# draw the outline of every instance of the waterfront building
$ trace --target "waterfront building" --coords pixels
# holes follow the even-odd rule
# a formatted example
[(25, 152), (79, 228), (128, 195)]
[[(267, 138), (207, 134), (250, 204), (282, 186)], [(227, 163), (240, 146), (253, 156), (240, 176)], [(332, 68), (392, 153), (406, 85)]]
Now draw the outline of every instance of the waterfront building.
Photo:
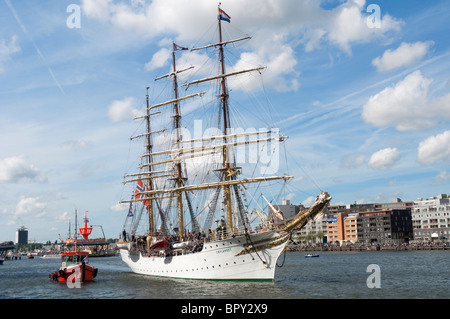
[(327, 237), (330, 243), (334, 242), (338, 242), (341, 244), (344, 242), (349, 242), (354, 243), (358, 240), (357, 231), (357, 219), (358, 213), (339, 213), (333, 218), (327, 218)]
[[(345, 242), (354, 243), (358, 241), (367, 243), (374, 242), (381, 244), (399, 244), (411, 241), (447, 241), (450, 237), (450, 196), (444, 194), (428, 199), (419, 199), (415, 202), (411, 201), (404, 202), (398, 198), (389, 203), (374, 203), (339, 205), (330, 205), (327, 209), (325, 216), (314, 221), (308, 222), (297, 234), (301, 240), (313, 243), (326, 242), (330, 243), (337, 242), (341, 244)], [(274, 205), (287, 218), (296, 212), (305, 208), (301, 205), (291, 205), (289, 201), (284, 200), (282, 205)]]
[(314, 243), (325, 243), (328, 241), (327, 230), (327, 215), (325, 214), (314, 221), (310, 221), (301, 229), (297, 232), (298, 240)]
[(16, 232), (15, 243), (19, 247), (22, 245), (24, 245), (28, 244), (28, 229), (24, 226), (20, 226), (17, 230)]
[(427, 199), (420, 198), (414, 202), (414, 207), (412, 211), (412, 219), (414, 236), (414, 240), (419, 242), (440, 241), (446, 241), (450, 236), (450, 200), (446, 194), (441, 194), (441, 195)]
[(329, 205), (327, 209), (327, 214), (329, 218), (334, 218), (336, 217), (338, 213), (345, 213), (349, 212), (347, 211), (350, 206), (351, 205)]
[(411, 214), (411, 209), (393, 209), (391, 210), (385, 210), (360, 213), (357, 218), (357, 229), (358, 241), (369, 243), (386, 244), (398, 244), (407, 243), (411, 240), (413, 240), (413, 230)]
[(344, 240), (349, 242), (354, 243), (358, 240), (357, 231), (357, 218), (358, 214), (350, 214), (350, 215), (344, 218), (344, 228), (343, 230)]
[(274, 208), (280, 212), (282, 213), (283, 219), (288, 219), (296, 215), (300, 210), (302, 208), (304, 209), (303, 205), (294, 205), (290, 203), (290, 200), (284, 199), (283, 198), (282, 205), (273, 205), (273, 207), (269, 207), (269, 213), (268, 215), (270, 220), (279, 221), (280, 221), (280, 219), (277, 213), (273, 209)]
[(414, 205), (413, 201), (404, 202), (399, 198), (397, 198), (392, 201), (394, 202), (386, 203), (377, 203), (373, 204), (374, 206), (374, 210), (378, 210), (397, 209), (408, 209), (412, 210)]

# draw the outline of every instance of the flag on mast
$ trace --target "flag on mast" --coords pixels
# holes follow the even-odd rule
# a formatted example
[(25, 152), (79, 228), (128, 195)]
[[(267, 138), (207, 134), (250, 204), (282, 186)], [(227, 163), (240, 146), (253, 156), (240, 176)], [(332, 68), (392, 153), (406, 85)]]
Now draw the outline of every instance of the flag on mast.
[(188, 50), (188, 48), (182, 47), (178, 45), (175, 43), (173, 43), (173, 51)]
[(144, 184), (143, 186), (143, 182), (140, 178), (137, 183), (135, 193), (135, 197), (136, 199), (140, 199), (141, 198), (141, 194), (140, 193), (145, 191)]
[(221, 20), (225, 21), (229, 23), (231, 22), (231, 17), (221, 9), (219, 9), (219, 14), (218, 19)]
[[(147, 186), (144, 186), (143, 182), (140, 178), (137, 183), (135, 193), (134, 195), (136, 199), (143, 199), (149, 196), (140, 193), (150, 190), (149, 189)], [(149, 201), (147, 200), (143, 200), (143, 204), (148, 208), (149, 204)]]
[(134, 199), (134, 195), (132, 195), (129, 208), (129, 211), (127, 216), (129, 217), (133, 217), (132, 202)]

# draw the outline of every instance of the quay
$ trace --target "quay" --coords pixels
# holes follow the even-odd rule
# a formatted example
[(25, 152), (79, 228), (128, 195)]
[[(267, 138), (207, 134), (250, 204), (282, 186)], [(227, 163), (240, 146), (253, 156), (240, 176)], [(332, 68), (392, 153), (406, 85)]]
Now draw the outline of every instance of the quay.
[(292, 244), (287, 247), (287, 251), (293, 252), (298, 251), (298, 252), (317, 251), (395, 251), (418, 250), (450, 250), (450, 243), (440, 243), (438, 244), (411, 244), (391, 245), (393, 244), (385, 245), (357, 244), (345, 244), (341, 246), (337, 245), (318, 244), (316, 245), (304, 245)]

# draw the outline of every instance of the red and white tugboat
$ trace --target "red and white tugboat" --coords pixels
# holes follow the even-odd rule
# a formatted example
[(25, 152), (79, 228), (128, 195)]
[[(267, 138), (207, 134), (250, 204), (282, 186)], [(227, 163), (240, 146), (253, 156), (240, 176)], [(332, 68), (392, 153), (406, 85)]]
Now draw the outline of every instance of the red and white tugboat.
[[(75, 228), (75, 237), (74, 241), (75, 245), (75, 250), (61, 254), (61, 265), (60, 269), (50, 274), (49, 278), (55, 281), (64, 282), (86, 282), (93, 281), (97, 274), (98, 270), (90, 265), (88, 260), (89, 252), (77, 250), (77, 244), (78, 238), (76, 230), (77, 226)], [(88, 220), (86, 215), (84, 219), (85, 223), (84, 228), (80, 228), (80, 232), (83, 236), (83, 240), (88, 240), (88, 236), (89, 236), (93, 228), (88, 228), (87, 225)], [(76, 224), (77, 217), (75, 217), (75, 222)]]
[(61, 254), (62, 262), (60, 269), (50, 274), (49, 278), (55, 281), (64, 282), (85, 282), (92, 281), (96, 277), (98, 270), (88, 264), (88, 258), (89, 252), (84, 252), (73, 251)]

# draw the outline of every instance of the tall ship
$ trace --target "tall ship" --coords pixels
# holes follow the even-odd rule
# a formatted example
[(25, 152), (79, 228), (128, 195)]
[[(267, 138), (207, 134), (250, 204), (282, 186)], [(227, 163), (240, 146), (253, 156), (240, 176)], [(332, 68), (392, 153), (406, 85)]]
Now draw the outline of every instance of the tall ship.
[[(131, 185), (132, 198), (120, 201), (129, 205), (121, 237), (117, 243), (122, 259), (134, 273), (158, 277), (203, 280), (238, 280), (273, 281), (278, 259), (290, 241), (293, 233), (324, 211), (331, 199), (328, 193), (320, 192), (312, 206), (288, 219), (284, 219), (281, 213), (261, 192), (265, 189), (271, 196), (293, 178), (288, 175), (272, 175), (273, 169), (257, 170), (257, 166), (263, 161), (258, 158), (258, 151), (274, 154), (271, 150), (279, 143), (283, 143), (287, 139), (277, 130), (264, 130), (236, 129), (239, 124), (233, 123), (233, 114), (239, 111), (230, 105), (229, 81), (244, 74), (260, 72), (264, 67), (258, 67), (227, 72), (225, 50), (252, 37), (247, 36), (229, 40), (223, 39), (225, 22), (230, 23), (230, 17), (218, 5), (218, 42), (192, 49), (190, 54), (199, 50), (212, 51), (218, 58), (210, 60), (218, 61), (217, 74), (179, 84), (186, 73), (204, 74), (200, 72), (192, 72), (193, 66), (177, 69), (177, 53), (188, 49), (173, 43), (171, 72), (154, 80), (169, 82), (171, 97), (150, 105), (148, 86), (146, 97), (146, 113), (134, 118), (144, 125), (146, 131), (130, 138), (143, 141), (144, 152), (137, 163), (137, 171), (124, 176), (124, 185)], [(215, 127), (197, 137), (189, 132), (188, 124), (194, 116), (182, 116), (182, 110), (188, 101), (194, 101), (187, 107), (201, 109), (203, 128)], [(194, 87), (198, 88), (212, 83), (212, 92), (187, 92)], [(211, 97), (216, 102), (193, 102)], [(242, 160), (242, 152), (254, 160)]]

